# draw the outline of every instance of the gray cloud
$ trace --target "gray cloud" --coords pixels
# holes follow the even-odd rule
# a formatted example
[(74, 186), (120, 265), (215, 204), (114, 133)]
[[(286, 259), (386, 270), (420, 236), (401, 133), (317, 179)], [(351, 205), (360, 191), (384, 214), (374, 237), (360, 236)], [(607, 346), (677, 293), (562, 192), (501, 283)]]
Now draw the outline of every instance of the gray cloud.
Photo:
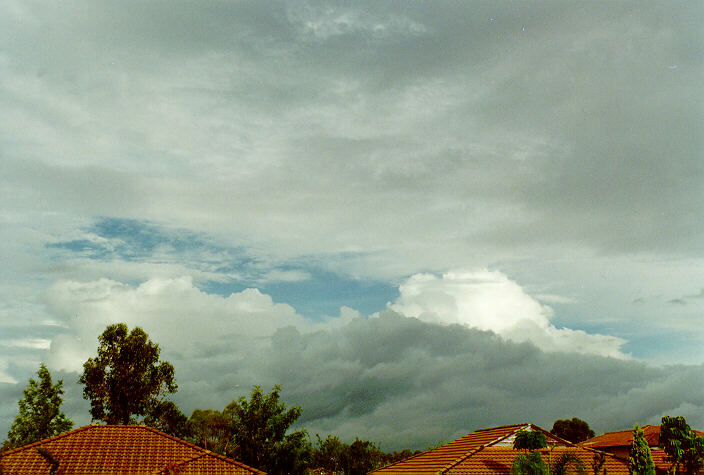
[[(48, 353), (29, 348), (23, 350), (30, 358), (40, 356), (67, 385), (66, 410), (78, 425), (88, 423), (88, 409), (75, 382), (83, 361), (94, 352), (99, 332), (110, 322), (126, 321), (130, 327), (140, 325), (162, 346), (162, 357), (176, 366), (179, 391), (174, 398), (187, 414), (196, 408), (221, 408), (241, 395), (247, 395), (255, 383), (268, 388), (281, 383), (285, 402), (303, 406), (301, 424), (313, 433), (336, 433), (349, 440), (356, 436), (382, 442), (386, 448), (424, 447), (439, 440), (448, 440), (479, 427), (530, 420), (547, 427), (557, 418), (578, 416), (588, 421), (598, 431), (628, 428), (634, 423), (655, 423), (663, 414), (683, 413), (694, 427), (704, 425), (700, 416), (704, 401), (696, 385), (703, 380), (704, 365), (654, 366), (638, 361), (578, 353), (578, 348), (546, 352), (531, 343), (513, 343), (490, 331), (483, 331), (463, 325), (426, 322), (388, 310), (367, 319), (350, 309), (343, 309), (339, 317), (315, 323), (301, 317), (288, 305), (274, 303), (270, 297), (252, 289), (225, 298), (200, 292), (188, 279), (154, 279), (135, 288), (112, 281), (56, 283), (44, 298), (49, 312), (61, 326), (52, 336)], [(10, 402), (24, 382), (20, 376), (16, 385), (0, 384), (0, 389), (8, 398), (0, 409), (4, 425), (11, 423), (12, 406)], [(11, 374), (31, 374), (35, 367), (10, 367)]]
[[(43, 191), (85, 198), (103, 191), (109, 199), (51, 199), (76, 211), (114, 215), (133, 213), (211, 227), (227, 212), (248, 220), (259, 238), (272, 232), (295, 210), (305, 210), (306, 222), (287, 223), (287, 232), (318, 236), (314, 245), (338, 250), (350, 246), (387, 249), (402, 228), (418, 239), (429, 231), (444, 241), (449, 230), (476, 245), (520, 246), (576, 244), (608, 252), (700, 249), (695, 217), (701, 215), (701, 139), (692, 127), (703, 119), (700, 95), (693, 80), (701, 66), (692, 50), (702, 41), (691, 19), (701, 13), (676, 4), (664, 12), (624, 4), (608, 8), (543, 4), (515, 6), (408, 6), (402, 10), (376, 5), (348, 7), (313, 4), (260, 5), (172, 5), (164, 12), (158, 4), (100, 7), (78, 3), (45, 9), (33, 4), (16, 7), (26, 11), (24, 22), (9, 23), (6, 55), (7, 133), (25, 139), (12, 141), (16, 154), (45, 157), (52, 150), (53, 176), (68, 175), (50, 185), (32, 180)], [(358, 204), (346, 218), (338, 212), (349, 201)], [(41, 44), (39, 55), (20, 54), (24, 48)], [(213, 176), (228, 177), (221, 187), (211, 182)], [(331, 239), (341, 228), (346, 230), (345, 238)], [(379, 229), (372, 237), (362, 229)]]
[[(203, 236), (222, 249), (244, 248), (262, 262), (257, 275), (274, 277), (282, 262), (307, 262), (352, 278), (381, 280), (392, 286), (417, 273), (484, 268), (507, 275), (530, 295), (552, 295), (550, 324), (557, 328), (612, 336), (624, 351), (656, 363), (701, 363), (702, 259), (704, 184), (702, 133), (702, 8), (686, 2), (655, 4), (599, 2), (572, 4), (558, 2), (409, 4), (293, 2), (119, 2), (9, 0), (0, 7), (0, 217), (0, 331), (0, 381), (24, 381), (35, 370), (43, 351), (30, 345), (51, 338), (56, 352), (65, 344), (67, 363), (81, 360), (69, 331), (74, 314), (57, 312), (48, 296), (68, 280), (87, 285), (102, 282), (119, 294), (122, 283), (186, 275), (198, 282), (213, 278), (202, 255), (203, 269), (170, 254), (170, 262), (133, 262), (119, 255), (110, 260), (68, 258), (46, 244), (78, 240), (98, 217), (131, 219)], [(299, 332), (280, 330), (274, 339), (289, 343), (290, 358), (307, 361), (284, 381), (287, 394), (309, 408), (306, 422), (325, 430), (383, 439), (395, 429), (399, 446), (450, 438), (432, 421), (445, 421), (457, 431), (535, 417), (542, 425), (574, 413), (565, 404), (572, 395), (597, 427), (655, 421), (664, 410), (696, 414), (702, 402), (678, 390), (683, 380), (700, 381), (700, 366), (657, 367), (590, 356), (554, 358), (526, 344), (507, 343), (490, 334), (452, 330), (469, 343), (450, 340), (459, 349), (440, 352), (450, 328), (390, 316), (352, 323), (342, 316), (337, 329), (303, 330), (305, 319), (283, 303), (255, 340), (209, 339), (181, 351), (218, 370), (219, 379), (201, 379), (184, 363), (181, 399), (185, 408), (195, 404), (197, 393), (212, 407), (226, 403), (233, 388), (285, 378), (275, 370), (284, 357), (267, 347), (271, 332), (296, 320)], [(191, 288), (184, 292), (222, 317), (229, 306)], [(260, 364), (225, 356), (232, 341), (252, 350)], [(390, 351), (366, 345), (372, 329), (398, 336), (380, 340)], [(581, 387), (576, 375), (604, 383), (592, 389)], [(0, 382), (0, 390), (14, 398), (18, 389)], [(432, 342), (418, 344), (418, 331), (432, 334)], [(107, 322), (85, 320), (92, 331)], [(202, 323), (228, 326), (204, 316)], [(553, 389), (564, 398), (551, 397), (543, 388)], [(433, 427), (421, 438), (416, 427)], [(169, 336), (156, 333), (166, 349)], [(516, 395), (522, 387), (534, 400)]]
[[(596, 431), (624, 429), (637, 423), (656, 423), (663, 414), (684, 414), (695, 428), (704, 425), (701, 414), (704, 404), (698, 382), (704, 381), (703, 366), (679, 366), (656, 368), (639, 362), (564, 353), (548, 354), (531, 345), (507, 342), (493, 334), (456, 325), (442, 326), (387, 312), (374, 319), (358, 318), (339, 328), (302, 333), (292, 327), (278, 330), (260, 346), (229, 338), (215, 344), (203, 342), (203, 352), (181, 355), (162, 339), (163, 356), (175, 364), (180, 389), (175, 398), (187, 413), (196, 407), (221, 408), (231, 400), (249, 392), (252, 384), (282, 385), (285, 402), (303, 406), (301, 425), (313, 433), (336, 433), (349, 440), (356, 436), (382, 442), (386, 450), (407, 447), (422, 448), (439, 440), (448, 440), (477, 428), (528, 420), (549, 427), (555, 419), (576, 416), (586, 419)], [(87, 410), (77, 385), (70, 387), (77, 374), (58, 372), (69, 387), (67, 411), (80, 423), (87, 423)]]

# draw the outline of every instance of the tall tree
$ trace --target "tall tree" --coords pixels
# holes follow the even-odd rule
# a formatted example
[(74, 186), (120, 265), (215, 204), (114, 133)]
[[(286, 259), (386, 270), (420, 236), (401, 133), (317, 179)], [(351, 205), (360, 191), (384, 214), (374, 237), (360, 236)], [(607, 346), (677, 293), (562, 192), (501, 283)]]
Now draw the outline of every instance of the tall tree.
[(704, 465), (704, 439), (693, 432), (683, 416), (678, 416), (674, 417), (668, 416), (664, 416), (661, 421), (661, 428), (659, 438), (659, 446), (663, 448), (671, 465), (669, 471), (672, 474), (676, 473), (681, 464), (684, 474), (696, 474)]
[(349, 475), (364, 475), (373, 470), (382, 466), (384, 459), (384, 454), (377, 445), (369, 441), (356, 439), (349, 447), (347, 461), (347, 469), (345, 473)]
[(19, 411), (9, 431), (7, 445), (11, 447), (18, 447), (49, 437), (53, 436), (71, 429), (73, 425), (72, 421), (59, 409), (62, 403), (63, 388), (63, 380), (58, 380), (57, 384), (52, 383), (51, 374), (43, 363), (37, 372), (38, 380), (30, 379), (28, 384), (24, 391), (24, 397), (18, 401)]
[(276, 384), (271, 393), (264, 395), (260, 386), (254, 386), (249, 401), (244, 396), (230, 403), (224, 410), (225, 414), (232, 419), (236, 458), (249, 465), (273, 474), (282, 473), (296, 473), (302, 471), (310, 452), (310, 444), (305, 430), (288, 432), (292, 424), (300, 417), (302, 410), (297, 405), (287, 409), (285, 404), (279, 402), (281, 388)]
[(323, 469), (333, 472), (345, 471), (347, 455), (349, 449), (348, 445), (341, 442), (338, 436), (329, 435), (323, 440), (316, 433), (317, 443), (313, 451), (311, 463), (312, 468), (319, 469)]
[(137, 422), (138, 418), (155, 414), (164, 402), (167, 394), (176, 392), (177, 386), (174, 379), (174, 367), (168, 362), (159, 362), (160, 346), (152, 342), (144, 330), (136, 326), (130, 333), (126, 324), (119, 323), (108, 326), (98, 339), (99, 343), (96, 357), (88, 359), (84, 364), (84, 371), (78, 382), (85, 385), (83, 392), (84, 399), (90, 399), (92, 419), (112, 424), (128, 424)]
[(144, 424), (155, 428), (173, 436), (181, 438), (185, 438), (189, 436), (190, 432), (190, 428), (188, 423), (188, 419), (180, 410), (174, 402), (170, 401), (162, 401), (155, 404), (151, 407), (149, 412), (143, 420)]
[(190, 437), (195, 444), (212, 451), (231, 457), (234, 455), (232, 449), (231, 441), (233, 434), (233, 425), (231, 417), (220, 411), (208, 409), (207, 410), (195, 409), (188, 421)]
[(629, 454), (629, 472), (632, 474), (651, 475), (655, 475), (655, 468), (650, 448), (644, 436), (644, 432), (637, 424), (634, 426), (633, 437)]
[(550, 432), (559, 437), (573, 443), (578, 443), (594, 437), (595, 435), (594, 431), (590, 428), (587, 422), (576, 417), (571, 418), (573, 419), (557, 420), (555, 421)]

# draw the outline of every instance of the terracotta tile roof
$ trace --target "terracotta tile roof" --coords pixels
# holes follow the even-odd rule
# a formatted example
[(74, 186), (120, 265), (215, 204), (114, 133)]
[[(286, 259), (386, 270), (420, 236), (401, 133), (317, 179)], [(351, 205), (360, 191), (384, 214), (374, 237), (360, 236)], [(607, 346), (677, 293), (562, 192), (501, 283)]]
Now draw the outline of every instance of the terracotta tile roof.
[[(511, 474), (514, 459), (522, 452), (514, 450), (510, 447), (486, 447), (452, 468), (452, 473), (457, 475), (466, 474)], [(554, 463), (565, 453), (572, 454), (582, 462), (587, 473), (592, 473), (591, 466), (595, 452), (577, 447), (556, 446), (552, 450), (546, 449), (540, 450), (541, 456), (547, 465)], [(609, 474), (629, 474), (627, 462), (612, 456), (606, 456), (604, 466)]]
[[(553, 448), (552, 456), (567, 450), (574, 452), (583, 462), (586, 468), (590, 469), (592, 460), (596, 451), (579, 447), (552, 434), (532, 424), (519, 424), (478, 430), (436, 449), (431, 450), (373, 471), (372, 474), (460, 474), (464, 473), (481, 474), (510, 474), (514, 458), (523, 453), (512, 448), (514, 437), (519, 430), (537, 430), (543, 432)], [(607, 454), (607, 470), (612, 474), (628, 473), (627, 462)], [(548, 460), (549, 450), (545, 449), (544, 460)]]
[(458, 462), (468, 454), (475, 451), (484, 445), (507, 438), (529, 424), (520, 424), (480, 430), (473, 432), (454, 441), (432, 450), (427, 451), (379, 469), (371, 473), (436, 473)]
[(59, 473), (82, 475), (139, 473), (148, 474), (167, 473), (169, 467), (179, 469), (183, 473), (224, 474), (259, 474), (264, 473), (241, 463), (216, 454), (147, 426), (107, 425), (90, 425), (2, 453), (1, 463), (3, 475), (12, 474), (28, 475), (49, 473), (52, 465), (36, 449), (47, 450), (59, 464)]
[[(632, 441), (633, 433), (633, 429), (611, 432), (589, 439), (581, 443), (582, 446), (594, 448), (621, 447), (630, 446)], [(647, 425), (642, 427), (644, 432), (644, 436), (650, 447), (657, 447), (659, 442), (660, 425)], [(704, 432), (694, 430), (700, 436), (704, 436)]]
[[(589, 439), (579, 444), (583, 447), (588, 448), (592, 448), (614, 453), (626, 457), (632, 441), (633, 429), (620, 431), (611, 432)], [(655, 466), (658, 471), (666, 472), (670, 465), (666, 459), (666, 455), (663, 449), (658, 448), (660, 429), (660, 425), (647, 425), (642, 427), (646, 441), (651, 448), (652, 455)], [(693, 430), (697, 435), (704, 436), (704, 431)], [(703, 469), (700, 473), (704, 473)]]

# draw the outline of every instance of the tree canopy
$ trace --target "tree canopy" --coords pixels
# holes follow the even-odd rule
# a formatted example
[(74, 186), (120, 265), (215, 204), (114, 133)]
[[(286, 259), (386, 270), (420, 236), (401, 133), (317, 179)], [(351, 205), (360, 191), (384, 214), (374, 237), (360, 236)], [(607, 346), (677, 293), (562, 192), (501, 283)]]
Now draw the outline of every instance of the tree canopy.
[(530, 431), (521, 430), (516, 433), (513, 445), (513, 448), (519, 450), (534, 451), (547, 446), (547, 441), (545, 435), (540, 430)]
[(540, 430), (532, 431), (521, 430), (516, 433), (513, 444), (513, 448), (517, 450), (524, 450), (524, 454), (517, 456), (514, 460), (512, 470), (515, 475), (542, 475), (548, 473), (548, 469), (543, 460), (538, 450), (546, 446), (547, 442), (545, 435)]
[(655, 475), (655, 468), (650, 448), (644, 436), (644, 431), (636, 424), (633, 431), (633, 437), (629, 453), (629, 472), (633, 474), (651, 475)]
[(188, 421), (189, 434), (192, 442), (206, 449), (231, 457), (233, 456), (233, 445), (230, 443), (233, 435), (233, 426), (231, 418), (223, 412), (216, 410), (209, 409), (203, 410), (199, 409), (195, 409)]
[(8, 433), (8, 439), (6, 443), (9, 447), (17, 447), (59, 434), (72, 428), (73, 423), (60, 409), (64, 392), (62, 388), (63, 380), (59, 380), (54, 385), (52, 381), (51, 374), (43, 363), (37, 372), (38, 380), (30, 379), (28, 384), (23, 393), (24, 397), (18, 401), (19, 411)]
[(111, 424), (127, 424), (137, 422), (140, 417), (150, 416), (155, 419), (167, 412), (172, 412), (173, 407), (164, 407), (165, 395), (176, 392), (177, 386), (174, 380), (174, 368), (170, 363), (159, 361), (160, 348), (158, 344), (152, 342), (144, 330), (136, 326), (130, 333), (126, 324), (119, 323), (108, 326), (98, 339), (99, 344), (96, 357), (88, 359), (83, 366), (84, 371), (78, 382), (85, 385), (83, 392), (84, 398), (91, 401), (91, 418)]
[(231, 418), (235, 445), (235, 457), (244, 463), (272, 474), (281, 473), (298, 472), (310, 456), (310, 444), (305, 430), (288, 432), (293, 423), (300, 417), (302, 411), (300, 407), (294, 406), (288, 409), (285, 404), (279, 402), (281, 388), (277, 384), (269, 394), (264, 395), (260, 386), (254, 386), (248, 401), (244, 396), (232, 401), (224, 410), (225, 415)]
[(557, 420), (555, 421), (551, 430), (550, 433), (568, 441), (574, 443), (582, 442), (595, 436), (594, 431), (589, 426), (587, 422), (576, 417), (571, 418), (573, 419)]
[(661, 421), (661, 428), (659, 438), (659, 446), (663, 448), (671, 465), (670, 472), (675, 473), (681, 464), (684, 474), (696, 474), (704, 465), (704, 439), (693, 432), (683, 416), (664, 416)]

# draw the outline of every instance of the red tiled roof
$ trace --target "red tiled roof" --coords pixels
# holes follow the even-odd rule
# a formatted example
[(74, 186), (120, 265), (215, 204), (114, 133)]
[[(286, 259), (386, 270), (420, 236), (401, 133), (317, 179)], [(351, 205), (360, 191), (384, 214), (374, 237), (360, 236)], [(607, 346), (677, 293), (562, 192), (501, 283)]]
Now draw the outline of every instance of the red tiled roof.
[[(589, 439), (581, 443), (582, 446), (594, 448), (621, 447), (630, 446), (632, 441), (633, 433), (633, 429), (620, 431), (611, 432)], [(640, 428), (643, 430), (645, 439), (650, 447), (657, 447), (659, 442), (660, 425), (647, 425)], [(697, 435), (704, 436), (704, 432), (693, 430)]]
[(11, 474), (47, 474), (52, 466), (36, 449), (45, 449), (59, 464), (59, 473), (80, 475), (134, 473), (156, 474), (168, 473), (168, 468), (177, 468), (183, 473), (224, 474), (262, 474), (262, 472), (238, 462), (216, 454), (147, 426), (110, 425), (89, 425), (3, 453), (0, 462), (4, 475)]
[[(543, 432), (553, 448), (551, 454), (548, 448), (544, 450), (543, 459), (547, 461), (549, 456), (554, 456), (568, 450), (576, 454), (589, 470), (594, 455), (596, 451), (579, 447), (553, 435), (546, 431), (532, 424), (519, 424), (479, 430), (469, 434), (443, 446), (386, 466), (371, 472), (375, 474), (460, 474), (464, 473), (481, 474), (510, 474), (514, 458), (524, 453), (513, 449), (513, 437), (520, 430), (537, 430)], [(608, 472), (613, 474), (628, 473), (627, 463), (611, 455), (606, 455)]]
[[(606, 433), (602, 435), (592, 438), (580, 443), (581, 446), (591, 448), (607, 451), (607, 452), (619, 450), (627, 456), (632, 441), (633, 433), (633, 429)], [(669, 469), (670, 464), (666, 459), (666, 455), (663, 449), (658, 448), (660, 430), (661, 426), (657, 425), (647, 425), (642, 427), (646, 441), (651, 448), (651, 452), (654, 463), (657, 470), (665, 472)], [(693, 430), (697, 435), (704, 436), (704, 431)]]
[[(514, 459), (522, 452), (514, 450), (510, 447), (486, 447), (452, 468), (452, 473), (457, 475), (466, 474), (511, 474)], [(564, 453), (572, 454), (582, 462), (587, 473), (592, 473), (591, 468), (595, 452), (575, 447), (558, 446), (551, 449), (543, 449), (539, 451), (544, 461), (548, 466), (557, 462)], [(627, 462), (612, 456), (606, 456), (603, 467), (610, 474), (629, 474)]]

